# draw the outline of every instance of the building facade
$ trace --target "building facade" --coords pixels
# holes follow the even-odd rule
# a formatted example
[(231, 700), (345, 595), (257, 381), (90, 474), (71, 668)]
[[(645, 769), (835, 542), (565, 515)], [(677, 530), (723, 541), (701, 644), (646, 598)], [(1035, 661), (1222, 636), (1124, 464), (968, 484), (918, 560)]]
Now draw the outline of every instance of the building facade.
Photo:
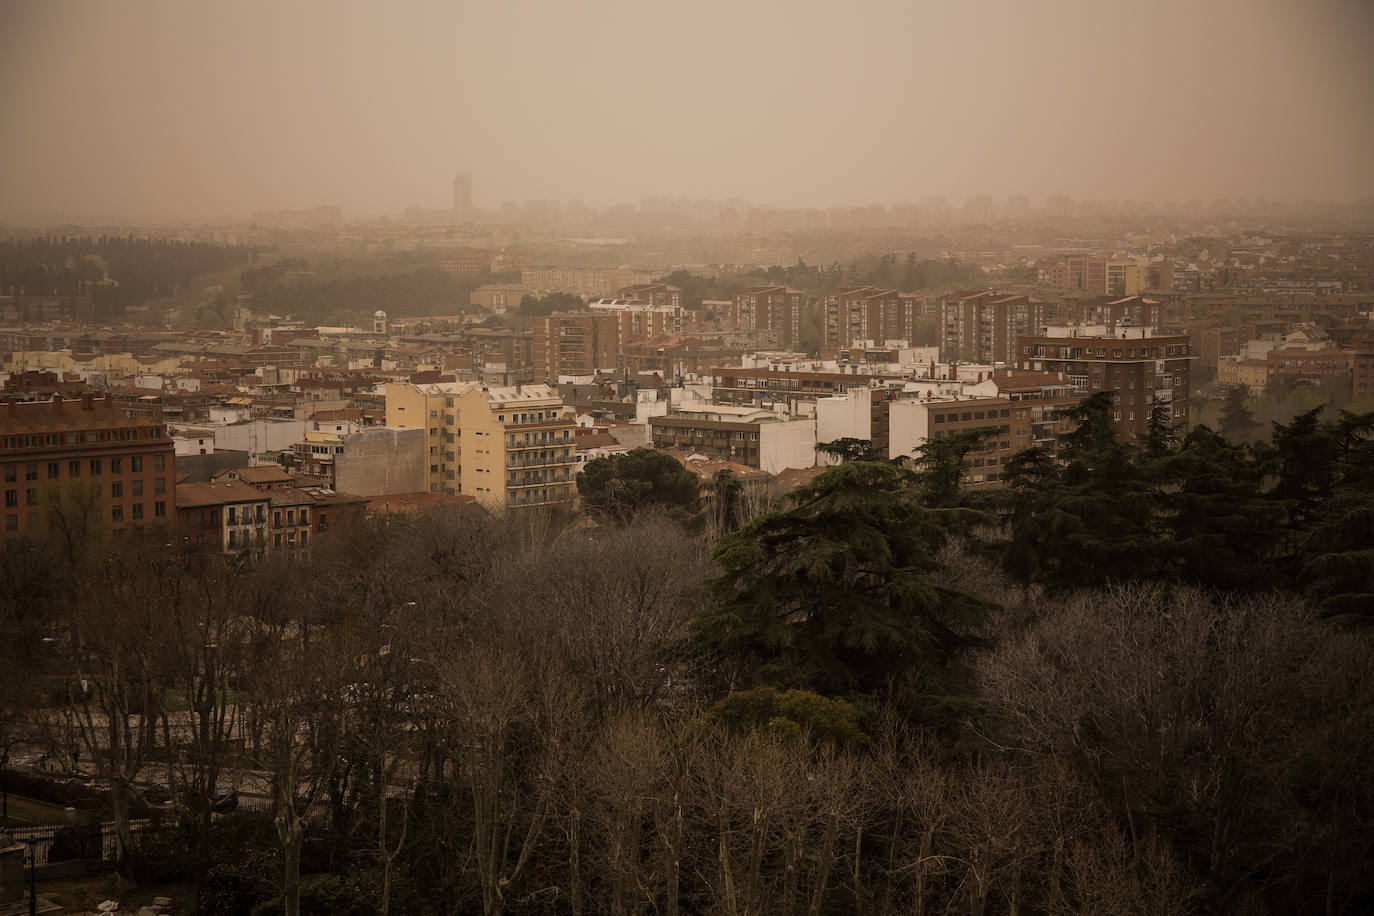
[(827, 296), (824, 300), (822, 322), (822, 346), (829, 348), (848, 348), (858, 341), (872, 341), (878, 344), (891, 340), (915, 341), (916, 323), (925, 316), (925, 303), (912, 294), (872, 287), (858, 287), (841, 290)]
[(755, 287), (734, 294), (725, 320), (730, 329), (751, 331), (764, 330), (775, 332), (781, 347), (790, 348), (797, 346), (801, 333), (804, 296), (801, 292), (787, 287)]
[(619, 366), (619, 354), (621, 313), (589, 310), (577, 312), (556, 313), (534, 318), (532, 348), (535, 380), (555, 386), (562, 376), (588, 377), (602, 371), (613, 371)]
[(466, 382), (420, 385), (401, 383), (387, 385), (387, 418), (389, 426), (417, 426), (425, 430), (426, 482), (429, 492), (451, 495), (469, 495), (490, 508), (569, 507), (574, 499), (574, 426), (558, 393), (546, 384), (498, 387)]
[(1015, 365), (1017, 360), (1017, 336), (1036, 334), (1046, 323), (1048, 302), (1022, 295), (1004, 295), (990, 290), (949, 296), (938, 301), (941, 333), (941, 360), (950, 362)]
[(1061, 373), (1079, 390), (1089, 394), (1104, 390), (1115, 391), (1114, 419), (1118, 438), (1126, 442), (1145, 434), (1156, 398), (1170, 405), (1174, 425), (1181, 433), (1188, 424), (1192, 353), (1188, 335), (1158, 335), (1148, 328), (1127, 328), (1109, 337), (1103, 328), (1048, 328), (1049, 334), (1021, 337), (1018, 341), (1020, 367), (1025, 370)]
[(108, 397), (89, 396), (76, 400), (57, 398), (44, 402), (8, 402), (0, 407), (0, 472), (3, 476), (3, 523), (0, 527), (4, 539), (43, 536), (62, 515), (76, 513), (113, 531), (167, 525), (172, 520), (175, 496), (175, 446), (161, 421), (126, 416)]

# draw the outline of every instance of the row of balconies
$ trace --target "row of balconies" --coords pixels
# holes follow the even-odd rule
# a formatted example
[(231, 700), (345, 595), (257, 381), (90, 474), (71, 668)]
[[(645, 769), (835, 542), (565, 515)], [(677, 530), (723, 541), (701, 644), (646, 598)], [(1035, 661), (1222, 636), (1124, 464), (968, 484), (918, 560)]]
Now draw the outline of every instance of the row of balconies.
[(570, 451), (565, 454), (544, 456), (536, 455), (508, 455), (507, 462), (507, 467), (513, 468), (522, 467), (533, 467), (569, 465), (575, 462), (575, 456)]

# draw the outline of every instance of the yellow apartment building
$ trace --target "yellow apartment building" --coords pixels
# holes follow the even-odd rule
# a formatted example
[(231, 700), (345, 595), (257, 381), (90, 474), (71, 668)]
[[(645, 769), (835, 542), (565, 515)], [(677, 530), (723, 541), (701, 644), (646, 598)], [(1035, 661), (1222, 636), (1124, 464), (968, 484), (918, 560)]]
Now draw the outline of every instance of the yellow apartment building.
[(426, 429), (427, 481), (429, 492), (470, 495), (489, 508), (566, 507), (574, 503), (574, 423), (555, 390), (546, 385), (493, 387), (473, 382), (425, 384), (397, 383), (386, 386), (386, 424)]

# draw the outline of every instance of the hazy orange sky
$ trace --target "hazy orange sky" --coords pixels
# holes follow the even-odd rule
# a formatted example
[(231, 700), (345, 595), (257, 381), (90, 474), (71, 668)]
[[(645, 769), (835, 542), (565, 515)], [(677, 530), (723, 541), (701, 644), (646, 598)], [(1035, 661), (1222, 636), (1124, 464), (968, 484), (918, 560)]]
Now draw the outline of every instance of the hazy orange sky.
[(470, 170), (478, 207), (513, 200), (577, 197), (597, 206), (651, 195), (742, 198), (784, 206), (887, 203), (941, 193), (956, 201), (973, 194), (1153, 199), (1240, 197), (1349, 199), (1374, 196), (1374, 3), (1369, 0), (1079, 0), (922, 2), (751, 0), (528, 2), (93, 2), (0, 0), (0, 221), (13, 225), (248, 215), (250, 209), (339, 204), (349, 216), (449, 205), (453, 173)]

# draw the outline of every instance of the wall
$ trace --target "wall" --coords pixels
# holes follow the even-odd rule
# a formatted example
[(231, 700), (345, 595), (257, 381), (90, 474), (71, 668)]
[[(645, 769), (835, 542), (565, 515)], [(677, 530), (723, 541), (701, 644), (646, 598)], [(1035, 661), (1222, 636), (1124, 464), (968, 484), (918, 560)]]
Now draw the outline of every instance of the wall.
[(306, 424), (304, 420), (271, 420), (259, 418), (245, 422), (218, 427), (215, 431), (215, 449), (245, 451), (253, 455), (290, 449), (297, 442), (304, 438)]
[(904, 397), (889, 404), (889, 441), (888, 458), (896, 458), (901, 456), (912, 457), (915, 449), (924, 443), (929, 433), (929, 416), (927, 405), (932, 403), (944, 406), (951, 402), (945, 401), (928, 402)]
[[(819, 398), (815, 401), (816, 433), (816, 443), (827, 443), (843, 438), (872, 440), (872, 390), (865, 388), (853, 388), (844, 396)], [(819, 464), (834, 464), (836, 460), (825, 455), (817, 454), (816, 459)]]
[(766, 472), (776, 474), (788, 468), (804, 469), (816, 466), (816, 420), (809, 418), (780, 422), (763, 422), (758, 424), (759, 431), (760, 467)]
[(340, 493), (366, 497), (427, 492), (425, 443), (426, 431), (418, 428), (382, 427), (366, 430), (344, 437), (344, 452), (335, 457), (335, 490)]

